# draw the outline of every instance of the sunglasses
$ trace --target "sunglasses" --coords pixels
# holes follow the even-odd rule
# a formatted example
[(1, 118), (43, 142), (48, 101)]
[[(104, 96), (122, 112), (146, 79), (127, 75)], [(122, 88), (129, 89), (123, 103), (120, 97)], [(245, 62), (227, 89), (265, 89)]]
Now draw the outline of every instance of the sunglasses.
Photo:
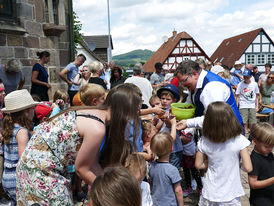
[(273, 75), (272, 77), (269, 76), (268, 78), (273, 80), (274, 79)]

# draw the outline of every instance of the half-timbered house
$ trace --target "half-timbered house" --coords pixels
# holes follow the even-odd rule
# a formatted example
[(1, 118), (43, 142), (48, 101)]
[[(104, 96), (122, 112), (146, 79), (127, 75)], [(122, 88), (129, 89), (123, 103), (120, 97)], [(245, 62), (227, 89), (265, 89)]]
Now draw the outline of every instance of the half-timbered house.
[(211, 59), (214, 63), (216, 62), (220, 62), (224, 65), (226, 65), (231, 68), (236, 60), (238, 60), (244, 64), (252, 64), (258, 66), (258, 70), (263, 70), (266, 63), (274, 64), (274, 44), (272, 40), (269, 36), (264, 30), (263, 27), (255, 30), (245, 33), (223, 40), (222, 42), (213, 54), (212, 53)]
[(171, 38), (167, 38), (157, 51), (152, 55), (144, 65), (143, 67), (146, 72), (154, 72), (155, 69), (154, 66), (156, 62), (160, 62), (164, 65), (167, 65), (170, 70), (175, 70), (178, 64), (184, 60), (195, 60), (199, 58), (201, 58), (205, 60), (209, 60), (209, 58), (205, 52), (192, 37), (186, 32), (177, 33), (176, 31), (173, 31)]

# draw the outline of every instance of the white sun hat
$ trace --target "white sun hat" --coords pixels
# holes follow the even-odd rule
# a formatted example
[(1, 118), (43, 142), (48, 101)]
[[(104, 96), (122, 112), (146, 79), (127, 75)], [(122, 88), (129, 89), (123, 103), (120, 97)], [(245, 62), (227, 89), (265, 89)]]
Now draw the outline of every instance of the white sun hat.
[(5, 104), (5, 108), (2, 108), (2, 112), (8, 113), (12, 113), (24, 110), (25, 109), (30, 108), (40, 103), (35, 101), (34, 101), (32, 97), (29, 92), (25, 89), (21, 89), (23, 90), (17, 90), (10, 93), (6, 96), (4, 100)]
[(216, 65), (212, 67), (210, 71), (216, 74), (220, 73), (225, 71), (225, 70), (222, 66), (218, 65)]
[(239, 61), (235, 61), (234, 66), (236, 65), (240, 65), (243, 66), (243, 64)]

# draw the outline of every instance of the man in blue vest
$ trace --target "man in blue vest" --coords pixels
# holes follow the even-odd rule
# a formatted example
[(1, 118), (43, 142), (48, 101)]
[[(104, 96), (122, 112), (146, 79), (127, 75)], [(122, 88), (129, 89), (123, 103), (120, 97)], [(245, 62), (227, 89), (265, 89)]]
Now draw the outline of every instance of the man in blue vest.
[(240, 123), (243, 124), (242, 119), (237, 106), (234, 96), (233, 92), (228, 82), (212, 72), (200, 69), (198, 64), (193, 61), (189, 60), (187, 61), (182, 61), (177, 68), (177, 76), (179, 80), (190, 92), (190, 96), (189, 100), (196, 106), (195, 117), (191, 119), (185, 120), (181, 120), (177, 125), (177, 129), (180, 130), (190, 127), (201, 128), (203, 123), (204, 115), (205, 110), (210, 103), (217, 101), (223, 101), (230, 105), (234, 112)]

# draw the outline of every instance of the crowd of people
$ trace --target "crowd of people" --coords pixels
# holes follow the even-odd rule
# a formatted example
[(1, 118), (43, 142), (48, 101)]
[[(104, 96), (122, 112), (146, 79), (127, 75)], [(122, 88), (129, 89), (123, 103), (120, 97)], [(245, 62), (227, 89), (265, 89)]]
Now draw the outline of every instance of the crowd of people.
[[(273, 121), (257, 123), (256, 114), (262, 112), (273, 116), (274, 92), (274, 75), (271, 71), (271, 64), (265, 64), (265, 73), (260, 74), (256, 66), (249, 64), (244, 66), (240, 61), (236, 61), (232, 70), (218, 62), (214, 65), (201, 59), (182, 61), (173, 72), (159, 62), (155, 63), (155, 72), (151, 75), (145, 74), (140, 63), (133, 66), (133, 77), (124, 77), (122, 68), (113, 62), (107, 64), (96, 61), (84, 66), (86, 57), (81, 53), (58, 74), (68, 85), (68, 91), (58, 89), (50, 102), (48, 91), (50, 87), (46, 65), (50, 60), (50, 52), (37, 52), (38, 61), (33, 67), (31, 78), (32, 85), (30, 92), (22, 88), (25, 79), (17, 60), (12, 60), (6, 65), (0, 67), (0, 103), (1, 107), (0, 164), (0, 201), (12, 205), (74, 205), (76, 201), (93, 206), (107, 206), (112, 205), (131, 206), (184, 206), (184, 198), (193, 193), (199, 197), (199, 205), (241, 205), (241, 196), (245, 195), (241, 180), (240, 169), (247, 173), (250, 187), (250, 204), (256, 206), (274, 206), (274, 160), (273, 156), (274, 136)], [(195, 117), (178, 121), (172, 111), (172, 103), (183, 102), (191, 104), (195, 107)], [(251, 144), (255, 147), (250, 155), (248, 149)]]

